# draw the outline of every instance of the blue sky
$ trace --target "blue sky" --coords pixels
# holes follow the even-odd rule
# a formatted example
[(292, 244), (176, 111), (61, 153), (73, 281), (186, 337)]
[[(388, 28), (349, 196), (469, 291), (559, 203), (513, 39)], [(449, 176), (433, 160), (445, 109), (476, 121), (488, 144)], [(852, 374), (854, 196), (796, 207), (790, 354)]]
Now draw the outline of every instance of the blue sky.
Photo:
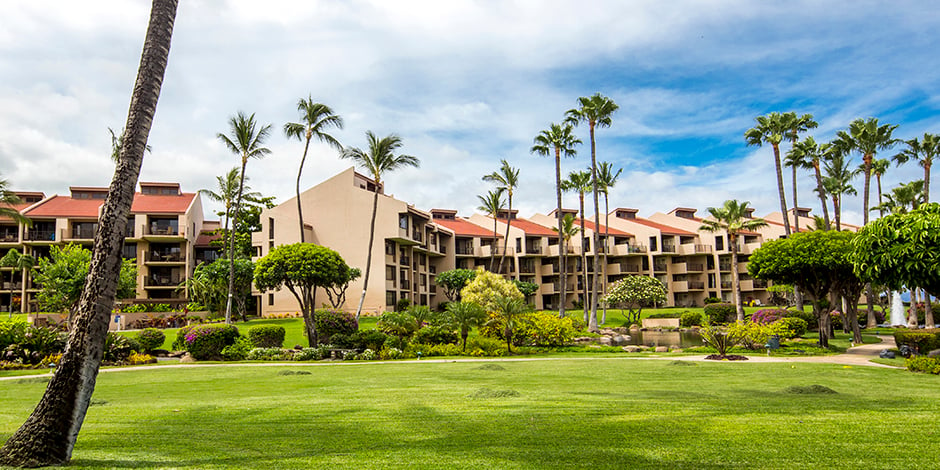
[[(778, 110), (813, 114), (821, 125), (811, 134), (824, 142), (855, 118), (872, 116), (899, 126), (895, 136), (906, 139), (940, 130), (940, 60), (936, 25), (940, 23), (940, 6), (932, 2), (912, 2), (540, 1), (295, 1), (186, 1), (180, 6), (166, 79), (140, 180), (180, 182), (186, 191), (214, 187), (215, 177), (238, 163), (215, 136), (238, 109), (255, 113), (261, 121), (274, 124), (268, 159), (248, 164), (251, 187), (283, 201), (291, 197), (302, 146), (279, 132), (284, 122), (297, 120), (296, 101), (309, 95), (331, 106), (346, 119), (346, 128), (333, 134), (345, 145), (364, 146), (364, 131), (402, 136), (405, 152), (420, 157), (423, 167), (389, 175), (387, 191), (422, 208), (453, 207), (468, 216), (489, 186), (479, 179), (506, 159), (521, 169), (522, 181), (515, 204), (524, 216), (554, 208), (553, 161), (529, 154), (532, 138), (576, 104), (577, 97), (602, 92), (621, 105), (610, 128), (598, 131), (598, 157), (625, 169), (610, 204), (640, 209), (641, 216), (685, 205), (703, 210), (731, 198), (750, 201), (760, 215), (779, 208), (770, 147), (746, 148), (743, 137), (755, 116)], [(10, 0), (0, 7), (0, 172), (14, 188), (64, 194), (69, 186), (107, 186), (112, 173), (107, 127), (120, 128), (124, 120), (147, 20), (149, 1), (41, 2)], [(302, 182), (308, 187), (349, 166), (327, 147), (314, 146)], [(809, 173), (799, 175), (799, 203), (821, 213)], [(884, 188), (922, 177), (920, 168), (910, 165), (889, 170)], [(563, 161), (563, 172), (587, 167), (590, 149), (585, 144), (576, 158)], [(844, 220), (861, 221), (861, 200), (845, 200)], [(574, 208), (577, 197), (568, 194), (565, 204)], [(578, 132), (587, 143), (586, 128)]]

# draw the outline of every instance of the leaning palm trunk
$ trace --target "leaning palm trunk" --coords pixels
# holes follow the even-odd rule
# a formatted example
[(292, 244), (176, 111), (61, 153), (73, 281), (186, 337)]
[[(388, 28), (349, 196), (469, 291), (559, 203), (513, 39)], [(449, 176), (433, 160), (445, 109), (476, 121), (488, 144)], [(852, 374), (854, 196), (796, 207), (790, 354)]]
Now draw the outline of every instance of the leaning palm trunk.
[(243, 157), (242, 161), (240, 181), (233, 214), (232, 229), (228, 235), (229, 241), (229, 266), (230, 264), (227, 292), (227, 297), (225, 315), (225, 324), (231, 324), (234, 290), (234, 284), (235, 274), (234, 270), (235, 250), (235, 234), (238, 221), (244, 186), (245, 173), (247, 162), (247, 157)]
[[(585, 324), (590, 321), (589, 316), (590, 311), (589, 306), (590, 301), (588, 289), (588, 272), (586, 250), (584, 244), (585, 218), (584, 215), (584, 199), (583, 192), (581, 192), (579, 200), (580, 204), (580, 210), (581, 230), (580, 234), (582, 281), (582, 304)], [(595, 320), (595, 330), (596, 328), (596, 318)]]
[(830, 218), (828, 209), (828, 205), (826, 200), (822, 177), (818, 160), (814, 160), (813, 163), (816, 181), (817, 183), (817, 193), (821, 203), (824, 217), (824, 221), (826, 230), (830, 230)]
[(562, 217), (562, 201), (561, 184), (560, 161), (560, 148), (555, 147), (556, 186), (557, 208), (556, 216), (558, 225), (559, 247), (560, 281), (560, 290), (559, 317), (565, 317), (565, 311), (566, 297), (567, 275), (566, 265), (567, 263), (565, 238), (563, 234)]
[[(599, 213), (599, 208), (596, 154), (596, 146), (594, 132), (594, 126), (592, 123), (589, 128), (591, 147), (591, 170), (594, 213), (593, 252), (593, 278), (591, 284), (591, 314), (589, 324), (589, 330), (593, 332), (598, 330), (597, 314), (599, 286), (598, 282), (598, 254), (599, 236), (598, 229), (600, 220)], [(606, 271), (606, 248), (604, 258), (605, 264), (604, 268)]]
[(360, 300), (357, 308), (356, 317), (357, 324), (358, 323), (363, 307), (367, 291), (368, 282), (370, 277), (371, 268), (372, 252), (374, 242), (375, 226), (375, 222), (376, 218), (379, 186), (379, 182), (376, 180), (376, 187), (373, 200), (373, 205), (370, 226), (370, 236), (368, 246), (367, 259), (363, 282), (363, 287)]
[(307, 135), (306, 141), (302, 158), (298, 171), (295, 190), (297, 199), (297, 205), (300, 234), (300, 242), (305, 243), (305, 235), (304, 230), (305, 226), (303, 216), (301, 199), (300, 186), (302, 172), (308, 152), (311, 136)]
[(779, 146), (776, 143), (772, 145), (778, 186), (778, 192), (785, 231), (785, 233), (788, 237), (791, 233), (791, 229), (789, 219), (787, 212), (787, 206), (785, 198), (785, 194), (780, 156)]
[(0, 451), (0, 465), (35, 467), (68, 464), (91, 399), (102, 357), (121, 264), (121, 253), (127, 219), (165, 72), (177, 6), (176, 0), (154, 0), (138, 73), (131, 100), (118, 164), (100, 218), (89, 272), (65, 350), (39, 404), (23, 425), (9, 438)]
[(741, 300), (742, 296), (739, 278), (738, 266), (737, 245), (736, 243), (737, 239), (736, 234), (734, 235), (729, 234), (729, 241), (731, 245), (731, 259), (732, 279), (734, 296), (733, 300), (736, 308), (736, 317), (737, 321), (742, 322), (745, 320), (745, 314)]
[[(605, 209), (605, 243), (603, 255), (603, 264), (602, 268), (603, 278), (603, 294), (607, 295), (607, 288), (608, 278), (607, 274), (608, 262), (608, 248), (610, 244), (609, 229), (609, 203), (607, 191), (604, 192)], [(605, 301), (603, 307), (602, 320), (601, 324), (606, 324), (607, 304)]]

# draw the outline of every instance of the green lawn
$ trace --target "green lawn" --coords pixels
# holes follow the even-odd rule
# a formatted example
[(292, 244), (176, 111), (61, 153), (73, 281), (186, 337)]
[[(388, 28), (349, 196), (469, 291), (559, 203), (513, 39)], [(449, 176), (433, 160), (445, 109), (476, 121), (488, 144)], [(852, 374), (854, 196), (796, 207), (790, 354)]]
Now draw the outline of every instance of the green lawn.
[[(100, 374), (92, 405), (74, 451), (72, 468), (562, 468), (892, 468), (935, 468), (936, 417), (940, 414), (940, 377), (897, 370), (817, 364), (695, 363), (678, 361), (601, 358), (530, 361), (351, 364), (217, 367), (151, 368)], [(25, 378), (0, 385), (0, 441), (5, 439), (21, 424), (41, 395), (44, 385), (41, 378)], [(792, 393), (788, 387), (828, 386), (835, 394)], [(310, 375), (282, 375), (300, 370)]]

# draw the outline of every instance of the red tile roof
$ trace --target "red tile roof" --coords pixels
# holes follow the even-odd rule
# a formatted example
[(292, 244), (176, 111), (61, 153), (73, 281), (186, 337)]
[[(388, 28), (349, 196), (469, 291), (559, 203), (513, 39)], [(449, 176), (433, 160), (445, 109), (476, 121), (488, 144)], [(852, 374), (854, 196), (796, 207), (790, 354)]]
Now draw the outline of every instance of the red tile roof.
[[(104, 199), (76, 199), (66, 196), (54, 196), (30, 210), (24, 214), (32, 218), (41, 217), (80, 217), (97, 218), (99, 214), (99, 208), (104, 203)], [(184, 214), (195, 198), (196, 193), (184, 193), (178, 196), (156, 195), (146, 195), (136, 192), (130, 213)]]
[(217, 234), (205, 231), (201, 231), (197, 237), (195, 242), (195, 246), (202, 247), (209, 247), (211, 242), (215, 240), (221, 239), (221, 234)]
[(697, 234), (670, 226), (648, 220), (648, 219), (637, 218), (635, 219), (624, 219), (644, 225), (658, 230), (664, 234), (671, 235), (686, 235), (693, 236)]
[[(605, 233), (605, 230), (608, 230), (610, 235), (619, 236), (627, 236), (631, 237), (635, 235), (610, 227), (605, 227), (604, 225), (600, 225), (599, 233)], [(593, 222), (589, 220), (585, 220), (585, 227), (590, 230), (594, 230), (595, 226)], [(579, 219), (575, 221), (580, 226), (580, 221)]]
[(174, 214), (182, 214), (186, 212), (196, 196), (196, 193), (183, 193), (177, 196), (167, 195), (147, 195), (136, 192), (131, 209), (131, 213), (151, 213)]
[(516, 218), (511, 221), (511, 225), (524, 231), (528, 235), (544, 236), (553, 237), (557, 237), (557, 233), (552, 229), (530, 221), (523, 219)]
[[(434, 219), (433, 223), (451, 230), (453, 231), (455, 235), (464, 236), (493, 237), (493, 231), (472, 223), (465, 219), (459, 217), (452, 220)], [(497, 238), (501, 238), (503, 235), (497, 235)]]

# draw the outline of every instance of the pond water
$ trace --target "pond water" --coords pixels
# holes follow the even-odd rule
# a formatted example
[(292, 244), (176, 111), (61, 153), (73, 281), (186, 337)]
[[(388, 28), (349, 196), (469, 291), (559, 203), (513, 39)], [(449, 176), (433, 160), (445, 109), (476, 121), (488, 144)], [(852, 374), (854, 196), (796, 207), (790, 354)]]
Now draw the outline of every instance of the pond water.
[(664, 346), (671, 347), (676, 346), (683, 348), (702, 346), (703, 342), (701, 335), (693, 331), (664, 331), (652, 330), (644, 331), (632, 330), (629, 334), (631, 338), (630, 345), (640, 345), (653, 347), (660, 346)]

